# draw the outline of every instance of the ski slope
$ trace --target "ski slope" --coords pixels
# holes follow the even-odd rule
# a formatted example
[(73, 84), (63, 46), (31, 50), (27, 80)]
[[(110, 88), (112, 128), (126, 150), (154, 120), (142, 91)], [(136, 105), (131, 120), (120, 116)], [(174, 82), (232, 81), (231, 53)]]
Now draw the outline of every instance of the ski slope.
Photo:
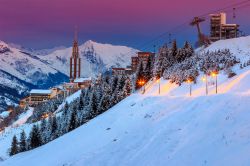
[[(129, 165), (138, 166), (156, 166), (174, 165), (183, 166), (190, 165), (194, 166), (211, 165), (247, 166), (250, 165), (250, 121), (248, 120), (250, 116), (249, 106), (250, 100), (250, 66), (240, 70), (238, 65), (233, 69), (237, 74), (235, 77), (228, 79), (222, 71), (218, 76), (218, 94), (215, 94), (215, 79), (211, 77), (208, 78), (208, 95), (206, 95), (205, 83), (201, 81), (202, 75), (198, 78), (197, 84), (192, 85), (192, 96), (189, 96), (189, 92), (190, 84), (185, 83), (179, 86), (162, 79), (160, 82), (160, 89), (161, 93), (159, 95), (159, 85), (155, 80), (149, 87), (143, 95), (139, 92), (130, 96), (106, 112), (73, 131), (43, 146), (28, 152), (21, 153), (9, 158), (3, 155), (2, 158), (7, 160), (0, 162), (0, 166), (34, 166), (32, 165), (41, 166), (47, 165), (56, 166), (80, 166), (84, 165), (91, 166), (125, 166)], [(250, 57), (250, 36), (241, 38), (219, 41), (214, 43), (207, 48), (196, 50), (197, 51), (211, 51), (228, 48), (242, 63), (249, 61)], [(10, 144), (13, 133), (19, 134), (22, 128), (30, 131), (30, 127), (25, 124), (17, 128), (18, 132), (11, 129), (11, 133), (0, 137), (0, 152), (5, 154)], [(79, 95), (79, 92), (66, 99), (69, 102)], [(64, 107), (64, 103), (59, 107)]]
[(249, 119), (250, 115), (249, 107), (250, 99), (250, 67), (237, 71), (238, 75), (228, 80), (223, 74), (218, 75), (219, 87), (218, 85), (219, 94), (215, 95), (215, 86), (209, 86), (209, 95), (205, 96), (205, 84), (200, 80), (193, 88), (193, 95), (189, 97), (189, 84), (184, 84), (180, 87), (165, 81), (161, 80), (161, 95), (158, 94), (158, 83), (156, 83), (143, 94), (134, 94), (124, 100), (112, 108), (108, 111), (73, 131), (43, 146), (28, 152), (21, 153), (4, 161), (0, 165), (7, 166), (30, 166), (34, 165), (39, 166), (49, 165), (54, 166), (80, 166), (84, 165), (93, 166), (115, 166), (120, 165), (125, 166), (129, 165), (138, 166), (192, 165), (192, 166), (211, 165), (215, 165), (246, 166), (250, 164), (250, 123)]

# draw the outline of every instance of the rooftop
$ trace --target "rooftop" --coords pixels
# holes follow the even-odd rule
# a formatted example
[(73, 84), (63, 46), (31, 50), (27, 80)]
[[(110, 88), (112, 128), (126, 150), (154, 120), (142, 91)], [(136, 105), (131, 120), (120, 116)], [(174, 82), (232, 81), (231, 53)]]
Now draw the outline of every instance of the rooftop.
[(51, 90), (35, 89), (32, 89), (30, 92), (30, 94), (51, 94)]
[(91, 81), (93, 79), (90, 77), (86, 77), (88, 78), (78, 78), (74, 80), (74, 83), (79, 83), (87, 81)]

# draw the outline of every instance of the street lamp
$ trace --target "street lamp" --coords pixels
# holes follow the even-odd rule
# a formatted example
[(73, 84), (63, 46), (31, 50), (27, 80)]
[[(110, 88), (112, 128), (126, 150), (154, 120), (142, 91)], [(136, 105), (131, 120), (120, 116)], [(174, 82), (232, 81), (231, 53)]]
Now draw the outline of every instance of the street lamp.
[(217, 86), (218, 82), (217, 84), (217, 79), (219, 72), (217, 71), (213, 71), (211, 74), (212, 77), (215, 77), (216, 81), (216, 95), (218, 92), (218, 84)]
[[(143, 88), (142, 91), (142, 93), (145, 93), (145, 89), (144, 83), (145, 85), (145, 81), (143, 80), (139, 80), (139, 82), (138, 82), (141, 87)], [(143, 87), (141, 86), (144, 86), (144, 87)]]
[(158, 90), (160, 95), (160, 82), (161, 78), (160, 77), (157, 81), (158, 84), (159, 82), (159, 89)]
[(208, 84), (207, 79), (207, 75), (206, 73), (205, 77), (202, 77), (202, 81), (206, 83), (206, 95), (208, 95)]
[(190, 97), (192, 94), (192, 84), (193, 80), (189, 78), (189, 79), (186, 80), (186, 81), (190, 86)]

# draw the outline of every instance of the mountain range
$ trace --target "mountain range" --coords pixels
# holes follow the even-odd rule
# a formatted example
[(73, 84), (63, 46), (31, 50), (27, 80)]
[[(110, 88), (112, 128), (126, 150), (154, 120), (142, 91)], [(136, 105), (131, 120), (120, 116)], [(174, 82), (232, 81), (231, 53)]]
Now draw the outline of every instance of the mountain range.
[[(48, 88), (68, 81), (69, 73), (69, 59), (71, 55), (72, 47), (58, 47), (51, 49), (38, 50), (28, 49), (18, 45), (12, 44), (7, 44), (6, 42), (0, 41), (0, 112), (6, 109), (7, 105), (10, 105), (18, 103), (19, 99), (27, 94), (31, 88)], [(82, 60), (82, 77), (94, 77), (99, 73), (110, 71), (111, 67), (125, 67), (129, 65), (131, 56), (135, 55), (138, 50), (124, 46), (116, 46), (109, 44), (102, 44), (90, 40), (78, 46), (79, 48), (79, 53)]]

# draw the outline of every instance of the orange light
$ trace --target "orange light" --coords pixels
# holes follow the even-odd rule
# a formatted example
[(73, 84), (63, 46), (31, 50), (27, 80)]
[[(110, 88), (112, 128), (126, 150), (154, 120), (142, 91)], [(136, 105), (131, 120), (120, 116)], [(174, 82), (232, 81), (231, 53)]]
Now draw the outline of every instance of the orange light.
[(218, 75), (218, 71), (213, 71), (211, 74), (212, 77), (216, 77)]
[(215, 73), (211, 73), (211, 76), (214, 77), (218, 74)]
[(206, 81), (206, 78), (204, 77), (203, 76), (201, 80), (204, 82)]
[(43, 119), (45, 119), (50, 115), (48, 113), (44, 113), (42, 116)]
[(158, 79), (157, 82), (158, 83), (161, 81)]

